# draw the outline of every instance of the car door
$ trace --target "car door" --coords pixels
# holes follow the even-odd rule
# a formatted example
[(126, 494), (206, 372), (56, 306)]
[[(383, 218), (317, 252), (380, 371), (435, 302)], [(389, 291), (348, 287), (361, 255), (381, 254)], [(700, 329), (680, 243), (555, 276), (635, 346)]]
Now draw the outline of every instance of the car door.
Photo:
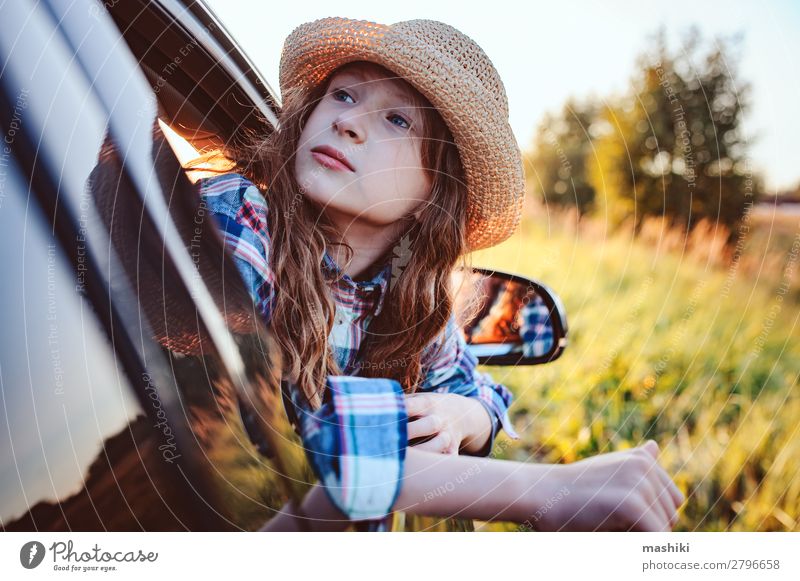
[[(5, 64), (0, 95), (4, 136), (2, 197), (3, 264), (12, 275), (4, 277), (2, 288), (3, 329), (0, 368), (3, 395), (0, 434), (1, 491), (0, 518), (4, 530), (255, 530), (269, 520), (289, 499), (300, 499), (313, 479), (298, 439), (283, 410), (275, 348), (204, 210), (163, 133), (190, 109), (162, 103), (146, 72), (106, 10), (111, 5), (79, 0), (69, 3), (22, 1), (0, 7), (0, 56)], [(236, 82), (231, 103), (219, 94), (214, 115), (202, 115), (193, 140), (227, 138), (238, 130), (225, 122), (227, 114), (236, 117), (237, 98), (254, 90)], [(264, 122), (263, 102), (253, 108), (252, 123)], [(201, 112), (202, 100), (193, 93), (184, 99)], [(232, 61), (218, 70), (234, 75)]]

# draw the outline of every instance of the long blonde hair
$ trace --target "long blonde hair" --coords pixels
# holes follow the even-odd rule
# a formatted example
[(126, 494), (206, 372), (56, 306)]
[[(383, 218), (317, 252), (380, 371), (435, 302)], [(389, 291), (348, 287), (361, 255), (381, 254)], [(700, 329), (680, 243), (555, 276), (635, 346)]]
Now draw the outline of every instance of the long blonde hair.
[[(271, 266), (275, 274), (276, 289), (270, 324), (281, 350), (284, 376), (297, 382), (314, 407), (320, 404), (327, 376), (342, 374), (328, 340), (335, 318), (335, 304), (321, 265), (325, 253), (332, 244), (343, 244), (349, 262), (354, 250), (340, 239), (341, 234), (302, 192), (294, 175), (294, 157), (304, 124), (327, 89), (327, 82), (311, 91), (296, 90), (285, 93), (278, 129), (269, 135), (250, 134), (234, 146), (227, 148), (225, 155), (235, 163), (234, 169), (252, 181), (266, 196), (272, 244)], [(450, 282), (451, 272), (466, 252), (467, 191), (459, 155), (450, 132), (436, 111), (421, 94), (414, 91), (415, 104), (422, 113), (422, 164), (429, 176), (432, 190), (429, 202), (417, 220), (410, 219), (397, 242), (407, 249), (402, 268), (393, 269), (381, 312), (370, 321), (360, 356), (359, 375), (366, 377), (387, 377), (398, 380), (406, 394), (414, 392), (422, 379), (423, 354), (432, 341), (443, 332), (453, 309), (453, 294)], [(389, 77), (396, 76), (378, 65), (367, 63)], [(392, 258), (388, 253), (379, 262)]]

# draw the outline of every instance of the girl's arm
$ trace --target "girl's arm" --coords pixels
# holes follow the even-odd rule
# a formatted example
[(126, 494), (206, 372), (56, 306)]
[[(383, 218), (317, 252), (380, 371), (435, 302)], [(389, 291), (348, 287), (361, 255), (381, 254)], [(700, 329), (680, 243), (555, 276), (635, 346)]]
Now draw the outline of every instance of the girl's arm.
[(213, 217), (246, 287), (266, 324), (270, 319), (275, 290), (275, 274), (270, 265), (272, 246), (272, 241), (268, 226), (268, 209), (266, 201), (258, 188), (242, 175), (234, 173), (228, 173), (198, 180), (197, 186), (206, 210)]
[[(444, 456), (414, 449), (408, 449), (402, 489), (392, 509), (420, 515), (471, 518), (488, 521), (510, 521), (524, 524), (523, 529), (545, 531), (583, 531), (608, 530), (669, 531), (677, 520), (677, 509), (684, 501), (684, 496), (657, 462), (658, 446), (651, 440), (639, 448), (599, 455), (569, 465), (546, 465), (461, 456)], [(301, 530), (298, 519), (307, 517), (310, 530), (342, 530), (351, 523), (331, 503), (320, 486), (316, 486), (305, 498), (300, 511), (289, 510), (273, 518), (262, 530)]]
[(463, 517), (489, 521), (510, 521), (524, 524), (528, 530), (554, 531), (632, 530), (640, 531), (669, 531), (677, 521), (677, 509), (684, 501), (684, 496), (657, 462), (658, 446), (652, 439), (644, 445), (634, 449), (598, 455), (572, 464), (546, 465), (462, 456), (444, 456), (409, 450), (404, 481), (394, 508), (415, 514)]

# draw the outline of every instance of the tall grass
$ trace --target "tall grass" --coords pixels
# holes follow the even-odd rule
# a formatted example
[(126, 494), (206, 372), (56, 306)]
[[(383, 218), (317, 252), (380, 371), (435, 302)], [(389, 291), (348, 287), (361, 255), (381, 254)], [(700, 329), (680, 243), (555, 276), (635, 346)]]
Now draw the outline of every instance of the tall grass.
[(541, 462), (571, 462), (599, 453), (634, 447), (653, 437), (661, 447), (660, 462), (687, 496), (676, 531), (800, 531), (800, 287), (797, 274), (800, 248), (800, 218), (757, 213), (747, 216), (738, 246), (723, 244), (729, 233), (703, 223), (689, 235), (658, 220), (646, 221), (635, 237), (630, 227), (607, 233), (601, 220), (579, 220), (574, 214), (546, 212), (533, 208), (514, 237), (502, 245), (473, 254), (473, 263), (530, 276), (546, 283), (560, 295), (567, 309), (571, 343), (560, 359), (545, 366), (508, 368), (486, 367), (495, 380), (508, 385), (517, 396), (511, 412), (522, 441), (501, 440), (498, 450), (502, 457)]

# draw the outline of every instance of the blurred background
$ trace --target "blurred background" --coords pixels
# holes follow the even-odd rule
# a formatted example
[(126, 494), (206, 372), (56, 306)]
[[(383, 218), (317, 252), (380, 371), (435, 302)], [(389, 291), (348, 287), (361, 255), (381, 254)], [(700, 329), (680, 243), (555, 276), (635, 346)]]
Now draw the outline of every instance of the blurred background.
[(791, 2), (543, 3), (406, 2), (391, 4), (343, 0), (334, 4), (314, 0), (274, 9), (253, 2), (206, 0), (276, 91), (281, 43), (297, 24), (327, 16), (344, 16), (387, 23), (420, 17), (446, 21), (475, 39), (494, 62), (507, 88), (512, 128), (523, 152), (528, 190), (522, 228), (504, 244), (472, 255), (474, 264), (522, 274), (546, 283), (564, 299), (570, 325), (570, 347), (556, 363), (530, 368), (484, 368), (516, 393), (511, 415), (523, 440), (498, 439), (497, 456), (538, 462), (570, 462), (599, 453), (628, 448), (654, 438), (663, 450), (660, 461), (687, 496), (676, 531), (800, 531), (800, 281), (800, 157), (795, 140), (800, 133), (800, 4)]

